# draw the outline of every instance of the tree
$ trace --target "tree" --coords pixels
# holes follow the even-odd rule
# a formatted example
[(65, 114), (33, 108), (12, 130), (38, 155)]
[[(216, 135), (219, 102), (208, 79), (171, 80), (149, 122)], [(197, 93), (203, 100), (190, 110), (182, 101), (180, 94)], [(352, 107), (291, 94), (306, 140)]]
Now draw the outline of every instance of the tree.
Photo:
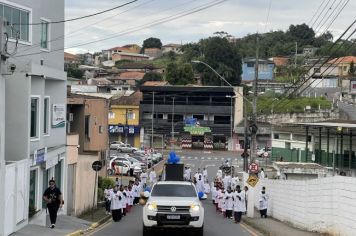
[(162, 43), (160, 39), (151, 37), (143, 41), (143, 45), (141, 51), (144, 52), (144, 49), (149, 48), (157, 48), (161, 49), (162, 45)]
[[(200, 42), (203, 54), (202, 60), (208, 64), (227, 80), (230, 84), (235, 85), (239, 85), (241, 81), (242, 68), (241, 65), (241, 58), (238, 49), (232, 43), (228, 42), (227, 38), (215, 37), (210, 37), (210, 38), (202, 40)], [(203, 84), (208, 85), (220, 85), (222, 84), (220, 80), (210, 69), (205, 67), (201, 65), (197, 65), (196, 69), (202, 74), (202, 80)]]
[(147, 81), (162, 81), (163, 79), (163, 78), (162, 74), (155, 72), (146, 72), (142, 80), (139, 82), (139, 86), (143, 84)]
[(76, 68), (70, 68), (72, 67), (68, 68), (67, 72), (67, 76), (70, 77), (79, 79), (83, 79), (82, 78), (84, 74), (83, 71), (80, 70)]
[(298, 42), (298, 44), (303, 45), (311, 45), (313, 42), (315, 37), (315, 33), (314, 30), (304, 23), (300, 25), (290, 25), (288, 32), (287, 30), (287, 35), (288, 35), (294, 40)]
[(181, 64), (175, 63), (174, 62), (169, 64), (168, 65), (166, 69), (166, 79), (170, 84), (175, 85), (185, 85), (193, 82), (194, 74), (193, 69), (190, 63), (185, 63)]

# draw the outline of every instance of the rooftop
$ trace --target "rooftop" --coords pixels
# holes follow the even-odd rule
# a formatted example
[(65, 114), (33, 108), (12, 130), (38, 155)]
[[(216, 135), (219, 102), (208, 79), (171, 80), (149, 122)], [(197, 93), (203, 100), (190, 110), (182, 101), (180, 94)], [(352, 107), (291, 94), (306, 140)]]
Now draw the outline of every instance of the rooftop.
[(170, 84), (166, 81), (147, 81), (142, 85), (145, 86), (165, 86)]
[(355, 64), (356, 62), (356, 56), (347, 56), (345, 57), (335, 58), (329, 61), (328, 63), (333, 64), (347, 63), (351, 63), (353, 61)]
[(119, 98), (115, 99), (112, 99), (111, 104), (112, 105), (139, 105), (141, 100), (142, 100), (142, 92), (138, 91), (135, 92), (129, 96), (123, 96)]

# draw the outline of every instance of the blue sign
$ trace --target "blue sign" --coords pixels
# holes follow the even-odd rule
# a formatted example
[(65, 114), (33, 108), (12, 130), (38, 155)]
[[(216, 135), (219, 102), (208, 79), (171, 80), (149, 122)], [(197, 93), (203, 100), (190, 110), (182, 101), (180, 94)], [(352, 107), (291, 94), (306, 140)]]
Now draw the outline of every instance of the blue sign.
[(126, 133), (131, 134), (139, 134), (140, 132), (140, 127), (138, 126), (132, 126), (114, 125), (109, 125), (109, 134), (122, 134)]
[(197, 123), (197, 119), (195, 118), (187, 118), (185, 121), (185, 125), (188, 126), (195, 126)]
[(43, 149), (36, 150), (34, 153), (34, 165), (39, 165), (45, 162), (45, 157), (47, 150), (46, 152), (46, 148), (41, 148)]

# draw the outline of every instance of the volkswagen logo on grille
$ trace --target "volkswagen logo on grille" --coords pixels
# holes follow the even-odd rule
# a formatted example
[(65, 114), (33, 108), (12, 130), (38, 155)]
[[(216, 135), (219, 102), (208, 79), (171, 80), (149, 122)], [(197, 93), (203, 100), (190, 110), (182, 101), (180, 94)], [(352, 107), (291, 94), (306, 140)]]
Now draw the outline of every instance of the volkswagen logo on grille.
[(171, 208), (171, 212), (176, 212), (176, 210), (177, 210), (175, 206), (174, 206), (172, 207)]

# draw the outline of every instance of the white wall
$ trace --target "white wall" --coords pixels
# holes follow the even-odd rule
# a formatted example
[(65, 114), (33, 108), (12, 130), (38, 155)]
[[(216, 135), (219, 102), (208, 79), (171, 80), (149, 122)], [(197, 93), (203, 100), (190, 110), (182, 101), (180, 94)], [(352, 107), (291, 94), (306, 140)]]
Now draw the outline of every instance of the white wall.
[[(356, 178), (338, 176), (332, 177), (303, 181), (291, 180), (261, 180), (255, 190), (259, 192), (262, 186), (266, 186), (267, 192), (270, 196), (268, 214), (279, 220), (289, 222), (297, 227), (312, 231), (316, 231), (324, 233), (329, 233), (333, 235), (340, 235), (351, 236), (356, 235)], [(258, 206), (258, 192), (255, 196), (255, 206)]]

